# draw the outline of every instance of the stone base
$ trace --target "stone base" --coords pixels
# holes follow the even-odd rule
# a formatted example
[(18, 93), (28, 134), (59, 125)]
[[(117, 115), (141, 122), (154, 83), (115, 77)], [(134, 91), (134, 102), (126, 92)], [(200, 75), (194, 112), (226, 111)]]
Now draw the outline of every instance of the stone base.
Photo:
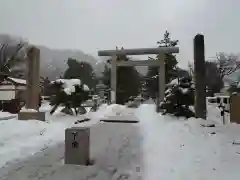
[(126, 115), (120, 116), (121, 115), (117, 116), (109, 116), (105, 118), (100, 120), (101, 122), (112, 123), (138, 123), (139, 121), (139, 119), (134, 115)]
[(18, 120), (36, 120), (45, 121), (45, 112), (19, 112), (18, 115)]

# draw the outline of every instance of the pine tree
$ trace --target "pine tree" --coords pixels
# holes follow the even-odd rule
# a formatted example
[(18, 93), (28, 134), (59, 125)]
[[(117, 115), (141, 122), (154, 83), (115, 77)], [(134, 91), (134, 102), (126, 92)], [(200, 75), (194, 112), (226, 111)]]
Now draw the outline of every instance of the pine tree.
[(51, 98), (51, 105), (53, 105), (53, 107), (50, 113), (51, 114), (53, 114), (60, 105), (64, 106), (65, 109), (71, 114), (74, 114), (70, 112), (72, 112), (72, 107), (75, 111), (76, 116), (78, 113), (78, 109), (81, 108), (82, 103), (89, 99), (90, 99), (90, 95), (88, 87), (84, 84), (81, 84), (81, 81), (78, 79), (60, 79), (51, 83), (55, 90), (55, 93), (54, 98)]
[[(158, 77), (159, 67), (149, 67), (148, 69), (147, 76), (148, 78), (147, 85), (149, 93), (149, 94), (152, 98), (156, 98), (156, 95), (158, 91)], [(165, 79), (166, 83), (170, 82), (172, 79), (176, 78), (176, 66), (178, 62), (177, 61), (175, 55), (169, 54), (165, 54), (166, 57), (165, 62), (165, 70), (166, 68), (165, 75)], [(158, 47), (173, 47), (177, 45), (178, 44), (178, 40), (173, 40), (170, 38), (170, 34), (167, 30), (164, 35), (163, 40), (157, 41)], [(157, 54), (156, 58), (150, 58), (148, 59), (155, 60), (162, 60), (159, 54), (158, 56)]]
[(71, 78), (77, 79), (81, 79), (82, 83), (83, 83), (89, 86), (87, 87), (94, 88), (96, 84), (95, 76), (93, 68), (90, 63), (89, 63), (85, 61), (79, 61), (75, 59), (69, 58), (67, 62), (68, 68), (64, 73), (63, 78), (66, 79), (73, 79)]
[(194, 113), (190, 108), (190, 106), (194, 104), (194, 86), (191, 77), (184, 77), (179, 79), (175, 79), (173, 80), (167, 85), (167, 88), (165, 92), (165, 98), (161, 105), (161, 108), (165, 110), (163, 114), (171, 114), (178, 117), (182, 116), (187, 118), (194, 117)]

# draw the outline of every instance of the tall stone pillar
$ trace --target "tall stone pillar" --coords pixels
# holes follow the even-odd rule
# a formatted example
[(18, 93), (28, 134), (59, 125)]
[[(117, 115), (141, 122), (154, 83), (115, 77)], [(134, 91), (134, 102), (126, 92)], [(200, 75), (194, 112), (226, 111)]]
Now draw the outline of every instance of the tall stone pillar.
[(199, 34), (195, 36), (194, 41), (194, 66), (195, 90), (195, 114), (197, 118), (207, 119), (206, 118), (206, 81), (205, 58), (204, 40), (204, 36), (200, 34)]
[(40, 85), (40, 80), (39, 82), (40, 77), (39, 73), (40, 65), (40, 50), (35, 47), (31, 47), (28, 52), (28, 65), (27, 86), (26, 106), (27, 109), (33, 109), (38, 110), (39, 103)]
[(159, 84), (158, 82), (159, 86), (159, 100), (161, 103), (164, 99), (165, 93), (165, 54), (163, 54), (162, 53), (160, 62), (159, 77)]
[(159, 83), (158, 81), (158, 92), (159, 90), (158, 95), (157, 107), (157, 111), (158, 113), (160, 109), (159, 108), (160, 103), (164, 101), (165, 91), (165, 54), (161, 54), (160, 57), (161, 57), (160, 60), (159, 64), (160, 66), (159, 65), (158, 79)]
[(35, 47), (31, 47), (28, 52), (27, 55), (28, 56), (27, 63), (27, 72), (28, 70), (27, 77), (27, 88), (25, 98), (26, 96), (26, 109), (20, 111), (18, 115), (18, 119), (21, 120), (28, 120), (32, 119), (45, 121), (45, 114), (44, 112), (40, 112), (38, 111), (39, 107), (40, 84), (40, 77), (39, 73), (40, 69), (40, 51), (39, 49)]

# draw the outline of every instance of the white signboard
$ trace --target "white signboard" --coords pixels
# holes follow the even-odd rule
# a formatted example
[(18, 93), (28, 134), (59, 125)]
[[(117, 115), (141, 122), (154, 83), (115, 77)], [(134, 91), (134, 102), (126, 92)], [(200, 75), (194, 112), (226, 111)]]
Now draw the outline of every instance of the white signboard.
[(114, 102), (116, 101), (116, 95), (115, 91), (111, 91), (111, 101)]
[(0, 100), (8, 100), (15, 99), (15, 91), (0, 91)]

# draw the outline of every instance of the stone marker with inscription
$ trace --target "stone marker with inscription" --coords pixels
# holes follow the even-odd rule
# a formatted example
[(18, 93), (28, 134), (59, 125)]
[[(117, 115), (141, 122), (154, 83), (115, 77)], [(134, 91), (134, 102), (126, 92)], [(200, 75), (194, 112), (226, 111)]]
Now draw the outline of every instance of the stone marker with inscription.
[(88, 127), (70, 127), (72, 128), (67, 128), (65, 131), (65, 164), (85, 165), (88, 165), (90, 161), (90, 128)]

